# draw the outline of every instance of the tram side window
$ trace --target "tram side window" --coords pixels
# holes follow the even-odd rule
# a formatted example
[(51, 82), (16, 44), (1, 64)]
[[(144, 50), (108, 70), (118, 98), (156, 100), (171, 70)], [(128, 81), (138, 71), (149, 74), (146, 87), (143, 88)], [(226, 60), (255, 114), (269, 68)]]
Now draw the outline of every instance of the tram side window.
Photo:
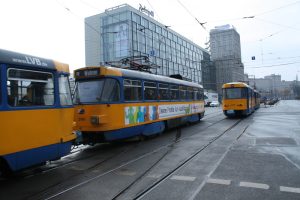
[(7, 83), (8, 97), (8, 104), (13, 107), (30, 106), (45, 106), (54, 104), (54, 90), (53, 75), (50, 73), (18, 69), (10, 68), (8, 71)]
[(194, 101), (201, 100), (200, 94), (201, 96), (200, 92), (202, 91), (198, 90), (198, 88), (193, 88), (194, 92), (193, 93), (193, 99)]
[(204, 90), (202, 89), (197, 90), (199, 91), (197, 95), (197, 99), (200, 100), (204, 100)]
[(137, 80), (133, 80), (125, 79), (124, 82), (124, 100), (127, 101), (138, 101), (142, 100), (142, 86), (141, 81)]
[(72, 101), (70, 87), (69, 81), (67, 76), (63, 75), (62, 74), (59, 78), (59, 93), (60, 101), (61, 105), (65, 106), (68, 105), (72, 105)]
[(186, 96), (187, 100), (192, 100), (193, 98), (193, 88), (189, 87), (187, 89), (187, 94), (186, 92), (187, 95)]
[(176, 85), (171, 85), (170, 88), (170, 96), (171, 100), (178, 100), (179, 98), (179, 87)]
[(161, 84), (160, 82), (159, 87), (159, 100), (169, 100), (169, 85), (167, 84)]
[(155, 82), (144, 82), (144, 94), (145, 100), (156, 100), (157, 98), (157, 87)]
[(181, 100), (185, 100), (186, 98), (186, 87), (184, 86), (180, 86), (179, 89), (179, 97)]

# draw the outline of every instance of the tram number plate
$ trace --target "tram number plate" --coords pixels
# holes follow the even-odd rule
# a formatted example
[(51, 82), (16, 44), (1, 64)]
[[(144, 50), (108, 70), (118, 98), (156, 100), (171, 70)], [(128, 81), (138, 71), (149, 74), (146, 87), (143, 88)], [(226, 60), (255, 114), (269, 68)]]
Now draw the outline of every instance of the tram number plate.
[(234, 114), (234, 110), (227, 110), (227, 114)]

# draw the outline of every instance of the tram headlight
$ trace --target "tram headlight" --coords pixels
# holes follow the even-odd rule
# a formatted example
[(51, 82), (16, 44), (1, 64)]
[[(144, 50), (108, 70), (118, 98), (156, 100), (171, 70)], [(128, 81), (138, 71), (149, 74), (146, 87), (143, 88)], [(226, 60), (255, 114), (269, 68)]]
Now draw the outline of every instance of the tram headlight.
[(91, 116), (90, 119), (91, 124), (95, 125), (99, 125), (100, 124), (100, 120), (99, 116)]

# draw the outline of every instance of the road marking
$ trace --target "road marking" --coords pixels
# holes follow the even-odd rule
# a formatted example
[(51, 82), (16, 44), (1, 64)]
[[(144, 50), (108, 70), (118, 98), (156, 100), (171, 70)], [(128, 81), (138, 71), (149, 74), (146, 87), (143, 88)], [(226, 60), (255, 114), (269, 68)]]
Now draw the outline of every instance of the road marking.
[(231, 180), (219, 179), (214, 179), (210, 178), (205, 181), (208, 183), (217, 184), (226, 185), (230, 185), (231, 184)]
[(186, 176), (182, 176), (174, 175), (169, 179), (173, 180), (188, 181), (193, 181), (197, 178), (196, 177)]
[(150, 175), (146, 176), (149, 178), (159, 178), (163, 175), (159, 174), (152, 174)]
[(120, 175), (129, 176), (133, 176), (137, 173), (133, 171), (129, 171), (127, 170), (125, 171), (117, 171), (116, 174)]
[(255, 188), (260, 189), (264, 189), (266, 190), (270, 188), (269, 185), (260, 183), (246, 182), (240, 182), (239, 186), (244, 187)]
[(281, 186), (280, 187), (280, 191), (283, 192), (299, 193), (300, 193), (300, 188), (289, 187)]

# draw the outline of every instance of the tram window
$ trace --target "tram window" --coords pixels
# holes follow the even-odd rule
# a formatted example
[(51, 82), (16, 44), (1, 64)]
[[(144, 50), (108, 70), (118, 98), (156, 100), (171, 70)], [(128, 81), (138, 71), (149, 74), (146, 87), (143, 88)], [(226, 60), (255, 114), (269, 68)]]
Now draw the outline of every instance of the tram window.
[(69, 79), (68, 81), (68, 76), (62, 75), (59, 78), (59, 93), (60, 101), (61, 105), (65, 106), (68, 105), (72, 105), (72, 101), (70, 88)]
[(185, 100), (186, 98), (186, 87), (182, 86), (180, 86), (179, 89), (179, 97), (181, 100)]
[(176, 85), (171, 85), (170, 88), (170, 94), (171, 100), (178, 100), (179, 98), (179, 87)]
[(144, 94), (145, 100), (156, 100), (157, 98), (157, 88), (156, 83), (152, 82), (144, 82)]
[(193, 90), (193, 100), (195, 101), (200, 100), (199, 95), (200, 95), (200, 91), (196, 88), (193, 88), (194, 92)]
[(138, 101), (142, 100), (142, 88), (141, 81), (137, 80), (133, 80), (125, 79), (124, 82), (124, 100), (127, 101)]
[(111, 102), (115, 102), (120, 100), (120, 87), (118, 81), (114, 79), (108, 78), (103, 78), (105, 79), (101, 79), (86, 81), (81, 81), (77, 82), (77, 87), (75, 93), (75, 102), (76, 104), (85, 103), (92, 103)]
[(45, 106), (54, 104), (54, 90), (53, 75), (50, 73), (34, 71), (29, 70), (15, 69), (12, 68), (8, 70), (8, 79), (7, 83), (8, 97), (8, 104), (13, 107), (28, 106)]
[(101, 101), (106, 102), (115, 102), (120, 100), (120, 91), (119, 82), (118, 84), (117, 80), (111, 79), (106, 79), (103, 90), (101, 97)]
[(169, 89), (168, 84), (159, 84), (159, 100), (169, 100)]
[(193, 88), (189, 87), (187, 89), (187, 94), (186, 92), (187, 95), (186, 96), (187, 100), (192, 100), (193, 98)]
[(247, 88), (225, 88), (227, 89), (223, 89), (223, 95), (225, 99), (237, 99), (246, 98), (247, 96), (247, 92), (248, 94)]
[(77, 82), (77, 87), (75, 93), (75, 102), (76, 104), (85, 103), (98, 103), (101, 99), (101, 95), (103, 88), (105, 80), (106, 79), (103, 79), (99, 80), (81, 81)]
[[(200, 100), (204, 100), (205, 96), (204, 98), (204, 94), (203, 89), (198, 89), (199, 92), (198, 93), (197, 99)], [(207, 96), (206, 97), (207, 99)]]

